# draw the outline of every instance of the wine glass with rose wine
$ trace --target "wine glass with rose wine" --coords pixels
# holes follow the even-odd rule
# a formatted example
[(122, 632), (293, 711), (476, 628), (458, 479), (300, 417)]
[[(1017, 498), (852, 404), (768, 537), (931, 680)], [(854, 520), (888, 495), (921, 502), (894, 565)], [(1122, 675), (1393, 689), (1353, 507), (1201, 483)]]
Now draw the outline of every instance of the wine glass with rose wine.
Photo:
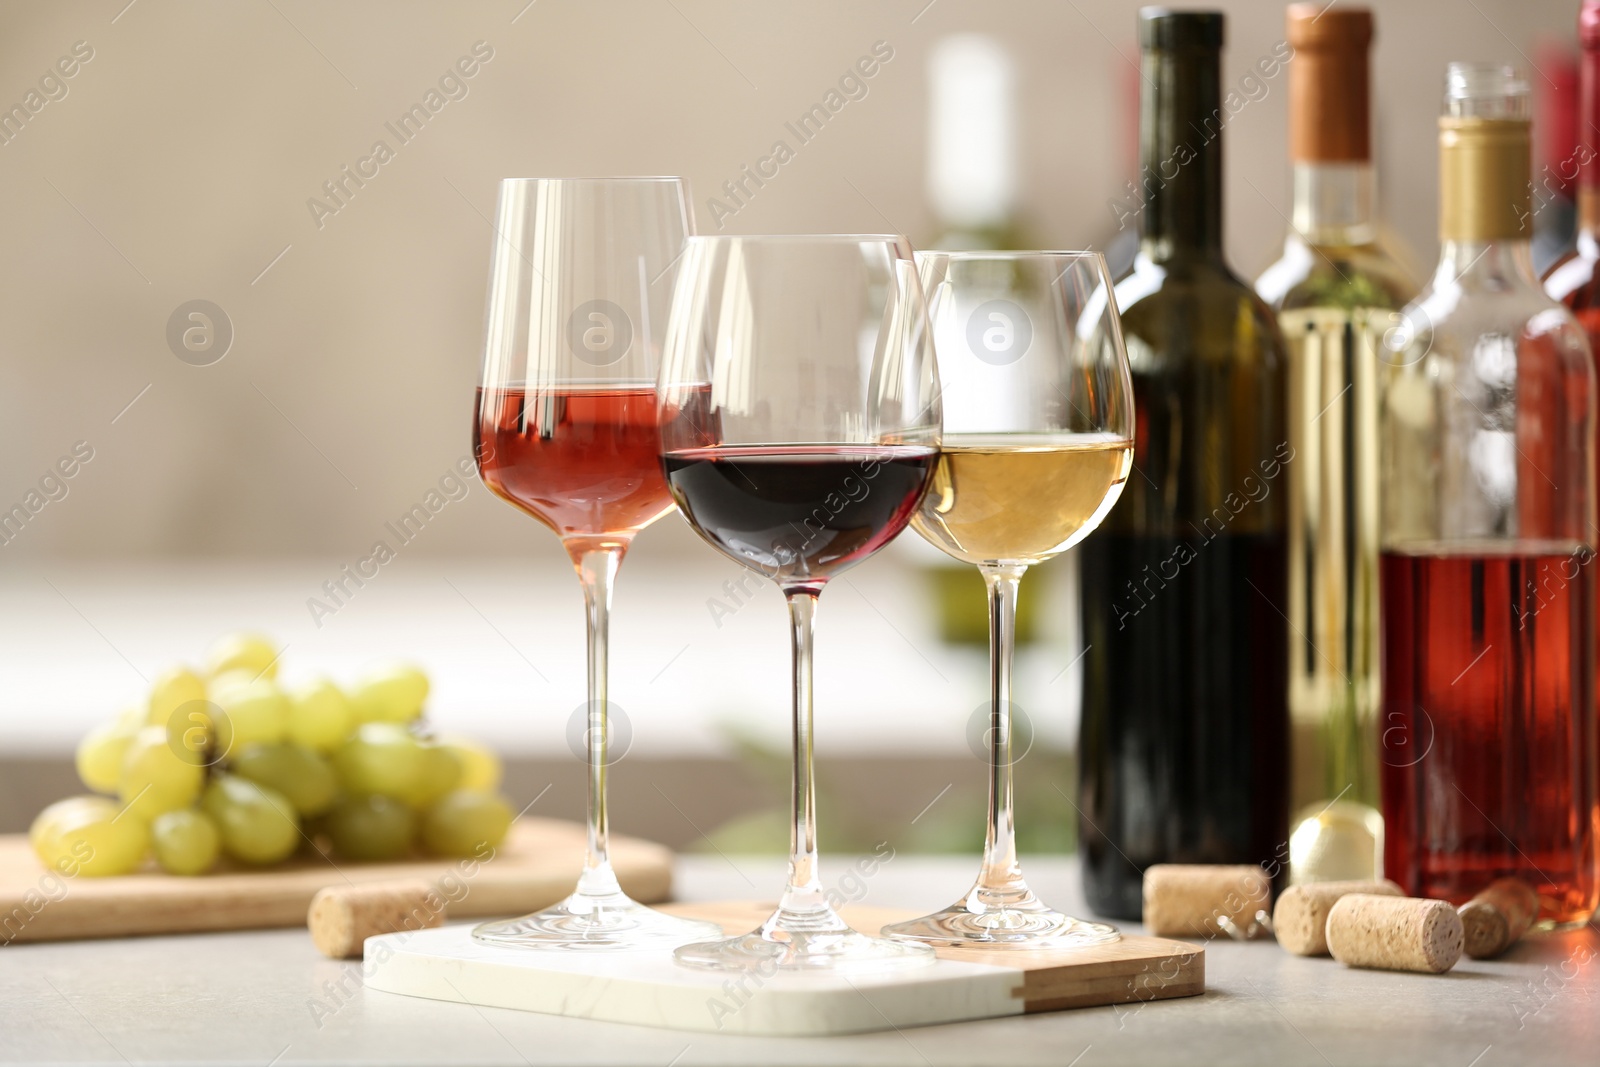
[(966, 895), (944, 911), (884, 928), (890, 936), (932, 944), (1058, 949), (1118, 940), (1115, 928), (1068, 916), (1045, 905), (1025, 883), (1017, 857), (1012, 806), (1013, 777), (1011, 672), (1018, 585), (1025, 570), (1065, 551), (1091, 533), (1112, 508), (1132, 467), (1134, 406), (1130, 373), (1107, 267), (1101, 254), (1089, 252), (918, 252), (917, 257), (939, 355), (945, 430), (932, 487), (911, 522), (916, 531), (946, 554), (978, 567), (988, 588), (991, 647), (987, 839), (978, 878)]
[(673, 277), (690, 229), (684, 184), (677, 178), (610, 178), (606, 179), (506, 179), (500, 189), (481, 385), (478, 391), (474, 434), (480, 474), (491, 490), (559, 535), (580, 579), (587, 613), (588, 835), (583, 869), (574, 894), (543, 912), (477, 926), (473, 936), (484, 942), (548, 948), (639, 948), (669, 946), (720, 932), (717, 925), (671, 917), (638, 904), (621, 891), (609, 859), (606, 791), (608, 729), (607, 677), (608, 623), (613, 580), (634, 535), (674, 508), (659, 466), (659, 431), (655, 373)]
[(856, 933), (829, 905), (819, 876), (812, 762), (812, 640), (818, 597), (830, 580), (879, 550), (904, 528), (921, 499), (938, 452), (940, 409), (924, 305), (910, 246), (903, 237), (902, 236), (691, 237), (674, 294), (660, 377), (662, 465), (680, 511), (699, 535), (725, 556), (772, 579), (789, 601), (793, 658), (793, 739), (791, 852), (787, 884), (774, 914), (750, 934), (679, 947), (674, 955), (684, 965), (723, 970), (847, 971), (921, 965), (933, 960), (929, 948)]

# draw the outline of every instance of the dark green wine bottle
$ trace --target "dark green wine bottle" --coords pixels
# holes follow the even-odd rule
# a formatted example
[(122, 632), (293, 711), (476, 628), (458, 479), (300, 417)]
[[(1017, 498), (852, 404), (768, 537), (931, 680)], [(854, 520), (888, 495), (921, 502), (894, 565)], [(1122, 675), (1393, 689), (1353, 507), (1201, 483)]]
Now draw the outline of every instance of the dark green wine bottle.
[(1286, 508), (1293, 454), (1286, 432), (1287, 368), (1284, 344), (1271, 311), (1226, 264), (1222, 246), (1222, 136), (1229, 118), (1219, 86), (1223, 14), (1146, 8), (1138, 16), (1142, 54), (1140, 251), (1132, 271), (1115, 286), (1137, 399), (1135, 471), (1105, 523), (1079, 549), (1086, 652), (1080, 740), (1080, 838), (1086, 899), (1099, 915), (1139, 919), (1143, 870), (1155, 863), (1261, 863), (1279, 877), (1286, 854), (1287, 729)]

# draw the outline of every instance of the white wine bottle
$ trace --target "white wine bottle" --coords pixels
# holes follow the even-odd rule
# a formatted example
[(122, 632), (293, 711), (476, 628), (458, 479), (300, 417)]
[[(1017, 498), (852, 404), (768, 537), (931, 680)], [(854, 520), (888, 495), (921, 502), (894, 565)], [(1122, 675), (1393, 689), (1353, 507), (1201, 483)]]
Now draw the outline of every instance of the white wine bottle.
[(1376, 707), (1378, 699), (1377, 565), (1378, 537), (1377, 372), (1383, 337), (1416, 287), (1378, 238), (1369, 132), (1369, 56), (1374, 20), (1368, 9), (1299, 2), (1287, 10), (1287, 39), (1296, 51), (1290, 70), (1290, 140), (1293, 169), (1293, 214), (1283, 256), (1258, 279), (1257, 291), (1277, 313), (1289, 354), (1289, 440), (1294, 454), (1288, 477), (1290, 546), (1287, 614), (1291, 623), (1289, 654), (1291, 881), (1371, 880), (1378, 876), (1383, 845), (1378, 800)]

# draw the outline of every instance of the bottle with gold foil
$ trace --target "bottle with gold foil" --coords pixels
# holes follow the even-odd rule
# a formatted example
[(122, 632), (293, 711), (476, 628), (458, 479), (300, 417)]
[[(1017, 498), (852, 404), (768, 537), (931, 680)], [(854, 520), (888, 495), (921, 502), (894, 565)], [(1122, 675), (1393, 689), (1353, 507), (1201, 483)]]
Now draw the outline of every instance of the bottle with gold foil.
[(1287, 612), (1291, 622), (1289, 654), (1291, 881), (1373, 880), (1381, 864), (1381, 820), (1378, 814), (1376, 706), (1378, 697), (1376, 377), (1382, 338), (1417, 287), (1379, 240), (1370, 140), (1369, 55), (1374, 36), (1371, 10), (1316, 3), (1289, 6), (1286, 38), (1296, 51), (1289, 73), (1293, 212), (1283, 254), (1257, 281), (1257, 292), (1277, 314), (1289, 350), (1289, 505), (1290, 557)]
[(1545, 295), (1533, 273), (1530, 252), (1530, 137), (1528, 82), (1508, 67), (1451, 64), (1440, 128), (1440, 262), (1428, 286), (1403, 312), (1380, 362), (1379, 412), (1381, 541), (1379, 563), (1382, 676), (1379, 755), (1385, 843), (1384, 873), (1410, 895), (1464, 902), (1501, 876), (1520, 878), (1538, 892), (1541, 927), (1583, 924), (1596, 906), (1597, 793), (1595, 483), (1596, 380), (1588, 343), (1573, 314)]

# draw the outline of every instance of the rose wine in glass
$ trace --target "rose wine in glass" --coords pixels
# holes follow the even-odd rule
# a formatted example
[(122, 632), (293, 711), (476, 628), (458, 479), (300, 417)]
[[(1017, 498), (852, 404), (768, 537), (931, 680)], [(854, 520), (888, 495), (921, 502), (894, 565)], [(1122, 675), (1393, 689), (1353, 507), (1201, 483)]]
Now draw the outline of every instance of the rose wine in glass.
[[(570, 554), (626, 548), (633, 536), (675, 507), (659, 464), (660, 435), (656, 388), (653, 380), (645, 383), (579, 384), (530, 393), (524, 385), (494, 391), (479, 389), (480, 420), (475, 430), (483, 479), (497, 495), (532, 515), (561, 536)], [(692, 405), (704, 397), (691, 391), (685, 398)]]
[[(640, 948), (669, 946), (720, 932), (719, 926), (662, 915), (633, 901), (621, 890), (609, 860), (606, 791), (608, 729), (607, 678), (608, 621), (614, 577), (634, 536), (674, 507), (659, 465), (660, 417), (669, 410), (694, 423), (694, 414), (658, 405), (655, 372), (674, 270), (690, 230), (684, 188), (678, 179), (508, 179), (501, 185), (482, 380), (477, 397), (474, 437), (481, 476), (491, 490), (559, 535), (579, 576), (585, 601), (588, 637), (588, 833), (584, 865), (574, 894), (552, 908), (520, 918), (482, 924), (473, 931), (479, 941), (539, 948)], [(687, 389), (679, 404), (693, 406), (700, 394)]]
[(477, 442), (483, 454), (482, 476), (493, 492), (534, 516), (562, 537), (570, 553), (625, 546), (634, 535), (674, 507), (658, 465), (659, 436), (655, 386), (650, 384), (575, 385), (538, 392), (516, 385), (494, 393), (480, 388)]
[(691, 238), (676, 286), (661, 369), (662, 469), (681, 512), (698, 534), (722, 554), (772, 579), (789, 602), (793, 656), (793, 761), (790, 860), (787, 884), (773, 915), (748, 935), (684, 945), (674, 955), (683, 965), (714, 970), (845, 972), (923, 965), (933, 960), (930, 948), (854, 932), (828, 903), (818, 868), (812, 758), (812, 647), (817, 601), (829, 580), (878, 551), (905, 527), (923, 496), (938, 453), (940, 407), (924, 304), (909, 244), (902, 237), (826, 236)]
[(989, 791), (986, 841), (978, 877), (966, 895), (945, 910), (884, 928), (893, 937), (940, 945), (976, 945), (1011, 949), (1072, 947), (1118, 940), (1115, 928), (1065, 915), (1042, 902), (1023, 878), (1016, 848), (1013, 810), (1012, 667), (1018, 588), (1026, 568), (1049, 560), (1085, 538), (1114, 506), (1131, 471), (1133, 451), (1133, 394), (1108, 269), (1098, 253), (1004, 252), (917, 253), (937, 347), (944, 409), (944, 430), (936, 472), (912, 524), (927, 540), (954, 558), (978, 567), (988, 589), (991, 649)]

